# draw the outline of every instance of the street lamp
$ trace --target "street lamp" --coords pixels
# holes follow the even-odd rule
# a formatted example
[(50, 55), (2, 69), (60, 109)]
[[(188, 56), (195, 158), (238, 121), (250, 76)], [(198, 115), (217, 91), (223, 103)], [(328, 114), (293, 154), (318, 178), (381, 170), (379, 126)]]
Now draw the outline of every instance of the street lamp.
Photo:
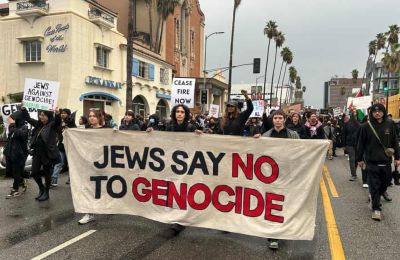
[[(203, 89), (201, 91), (200, 100), (202, 95), (202, 94), (205, 89), (206, 91), (206, 67), (207, 43), (208, 38), (212, 36), (213, 35), (220, 34), (224, 34), (224, 32), (220, 31), (222, 32), (214, 32), (210, 34), (205, 37), (204, 54), (204, 62), (203, 77), (204, 75), (203, 82)], [(204, 105), (202, 101), (202, 110), (204, 109)]]
[(264, 78), (264, 76), (260, 76), (256, 78), (256, 84), (255, 84), (257, 88), (258, 84), (257, 86), (258, 79)]

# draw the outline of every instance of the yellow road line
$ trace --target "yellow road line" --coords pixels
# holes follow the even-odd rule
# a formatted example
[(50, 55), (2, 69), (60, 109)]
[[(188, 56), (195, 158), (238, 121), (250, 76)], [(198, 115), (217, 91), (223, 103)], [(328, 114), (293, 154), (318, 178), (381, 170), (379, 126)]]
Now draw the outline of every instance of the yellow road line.
[(324, 175), (328, 183), (329, 188), (331, 192), (332, 197), (337, 198), (339, 197), (338, 193), (331, 177), (328, 169), (326, 165), (324, 165), (323, 170)]
[(324, 181), (321, 176), (320, 183), (321, 192), (324, 208), (325, 216), (328, 235), (332, 260), (344, 260), (345, 258), (344, 252), (342, 244), (337, 226), (335, 219), (334, 213), (332, 207), (327, 189)]

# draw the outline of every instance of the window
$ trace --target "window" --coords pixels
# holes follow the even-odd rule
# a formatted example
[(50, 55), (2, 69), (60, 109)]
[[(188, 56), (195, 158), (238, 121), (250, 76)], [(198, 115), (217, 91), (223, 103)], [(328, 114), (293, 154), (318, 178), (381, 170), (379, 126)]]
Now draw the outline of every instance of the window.
[(190, 43), (191, 57), (194, 58), (195, 56), (195, 32), (192, 30), (191, 29), (190, 36)]
[(144, 78), (148, 78), (148, 64), (144, 62), (140, 61), (139, 62), (139, 75), (137, 76)]
[(108, 68), (109, 55), (110, 51), (110, 50), (102, 46), (98, 46), (97, 48), (96, 46), (96, 65), (101, 67)]
[(168, 69), (164, 68), (160, 68), (160, 83), (168, 85), (166, 84), (169, 84), (169, 73)]
[(25, 60), (27, 62), (34, 62), (41, 61), (41, 42), (38, 40), (34, 40), (30, 41), (26, 41), (22, 44), (24, 44)]

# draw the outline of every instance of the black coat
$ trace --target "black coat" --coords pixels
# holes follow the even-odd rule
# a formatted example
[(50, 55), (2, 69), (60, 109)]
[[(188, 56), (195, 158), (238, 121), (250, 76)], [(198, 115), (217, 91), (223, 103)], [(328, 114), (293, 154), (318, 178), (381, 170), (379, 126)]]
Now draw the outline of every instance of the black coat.
[(140, 128), (138, 124), (136, 124), (133, 120), (127, 124), (126, 125), (125, 121), (121, 122), (121, 126), (120, 124), (119, 130), (127, 130), (140, 131)]
[(249, 98), (247, 101), (246, 99), (247, 108), (245, 111), (241, 112), (237, 118), (228, 118), (224, 123), (223, 130), (222, 128), (224, 136), (225, 135), (235, 135), (240, 136), (243, 134), (243, 130), (246, 122), (250, 116), (254, 108), (252, 102)]
[(166, 128), (166, 131), (175, 132), (194, 132), (196, 129), (196, 127), (188, 122), (181, 125), (176, 124), (175, 122), (171, 122)]
[(4, 150), (4, 155), (12, 161), (17, 160), (23, 160), (27, 158), (28, 152), (27, 146), (28, 140), (28, 135), (29, 131), (27, 126), (23, 123), (25, 123), (21, 113), (21, 117), (15, 119), (15, 123), (8, 125), (9, 132), (6, 146)]
[(45, 126), (41, 121), (30, 118), (29, 112), (25, 109), (21, 111), (23, 111), (24, 115), (24, 119), (35, 128), (32, 135), (31, 143), (31, 147), (33, 150), (33, 155), (34, 157), (38, 156), (43, 164), (46, 164), (50, 162), (54, 162), (58, 161), (59, 157), (59, 150), (57, 145), (58, 139), (58, 132), (61, 126), (61, 118), (59, 114), (56, 114), (54, 119), (50, 116), (48, 122)]
[(306, 137), (306, 131), (304, 126), (300, 123), (299, 123), (296, 125), (293, 124), (295, 123), (290, 123), (285, 127), (291, 130), (295, 131), (300, 135), (298, 136), (302, 139), (305, 139)]
[(358, 136), (360, 127), (360, 124), (358, 124), (355, 122), (351, 120), (344, 124), (343, 130), (342, 139), (345, 146), (356, 147), (357, 145)]

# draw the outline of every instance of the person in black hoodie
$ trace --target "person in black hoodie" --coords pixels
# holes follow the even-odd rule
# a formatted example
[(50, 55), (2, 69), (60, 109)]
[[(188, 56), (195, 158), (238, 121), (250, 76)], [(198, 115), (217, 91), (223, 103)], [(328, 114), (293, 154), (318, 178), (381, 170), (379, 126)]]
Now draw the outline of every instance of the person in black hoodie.
[[(356, 163), (355, 152), (357, 144), (358, 138), (358, 134), (360, 126), (360, 124), (357, 119), (357, 111), (355, 110), (350, 113), (350, 120), (344, 124), (343, 130), (343, 134), (342, 136), (346, 151), (349, 156), (349, 160), (350, 170), (351, 176), (350, 181), (354, 181), (357, 179), (356, 170)], [(366, 179), (364, 183), (364, 175), (363, 177), (363, 183), (366, 184)]]
[[(57, 139), (58, 131), (61, 126), (61, 118), (57, 107), (55, 113), (51, 111), (38, 111), (39, 115), (39, 120), (32, 119), (29, 114), (26, 108), (22, 106), (21, 110), (23, 113), (25, 120), (35, 128), (33, 134), (31, 141), (31, 149), (33, 149), (32, 171), (32, 175), (38, 186), (39, 190), (39, 194), (35, 199), (39, 201), (44, 201), (49, 199), (49, 191), (51, 184), (52, 167), (59, 161), (59, 151), (57, 145)], [(45, 187), (43, 184), (41, 176), (41, 172), (43, 172), (45, 179)], [(44, 171), (40, 171), (42, 167)]]
[[(356, 151), (356, 159), (360, 168), (366, 167), (368, 176), (368, 182), (372, 205), (372, 219), (379, 221), (381, 220), (381, 206), (380, 201), (381, 195), (387, 202), (392, 200), (386, 192), (391, 174), (391, 169), (392, 157), (394, 157), (395, 166), (400, 166), (400, 154), (398, 141), (395, 128), (393, 121), (387, 120), (386, 109), (382, 104), (374, 104), (369, 110), (369, 122), (361, 126)], [(391, 147), (394, 151), (393, 156), (388, 155), (384, 150)], [(374, 131), (378, 134), (379, 139), (375, 136)]]
[(21, 111), (17, 111), (10, 115), (8, 119), (9, 127), (8, 125), (9, 132), (8, 137), (7, 144), (4, 151), (4, 155), (6, 156), (6, 166), (11, 172), (14, 179), (13, 186), (10, 193), (5, 198), (12, 198), (16, 197), (20, 195), (19, 191), (19, 187), (22, 182), (24, 192), (26, 189), (26, 184), (23, 180), (23, 173), (26, 159), (28, 155), (27, 143), (28, 141), (28, 128), (25, 124), (25, 120)]
[(128, 110), (125, 114), (124, 118), (121, 121), (121, 123), (119, 127), (119, 130), (126, 130), (139, 131), (140, 129), (139, 125), (135, 122), (135, 116), (133, 112), (134, 111)]
[(290, 123), (286, 125), (286, 129), (287, 128), (291, 130), (296, 131), (301, 139), (305, 139), (306, 138), (306, 134), (305, 129), (301, 122), (301, 118), (299, 113), (294, 112), (292, 115)]
[(231, 135), (242, 136), (244, 127), (254, 108), (251, 100), (248, 95), (246, 90), (242, 90), (241, 92), (246, 101), (247, 109), (241, 113), (238, 107), (238, 103), (232, 100), (226, 103), (226, 107), (225, 114), (221, 121), (221, 129), (223, 135)]

